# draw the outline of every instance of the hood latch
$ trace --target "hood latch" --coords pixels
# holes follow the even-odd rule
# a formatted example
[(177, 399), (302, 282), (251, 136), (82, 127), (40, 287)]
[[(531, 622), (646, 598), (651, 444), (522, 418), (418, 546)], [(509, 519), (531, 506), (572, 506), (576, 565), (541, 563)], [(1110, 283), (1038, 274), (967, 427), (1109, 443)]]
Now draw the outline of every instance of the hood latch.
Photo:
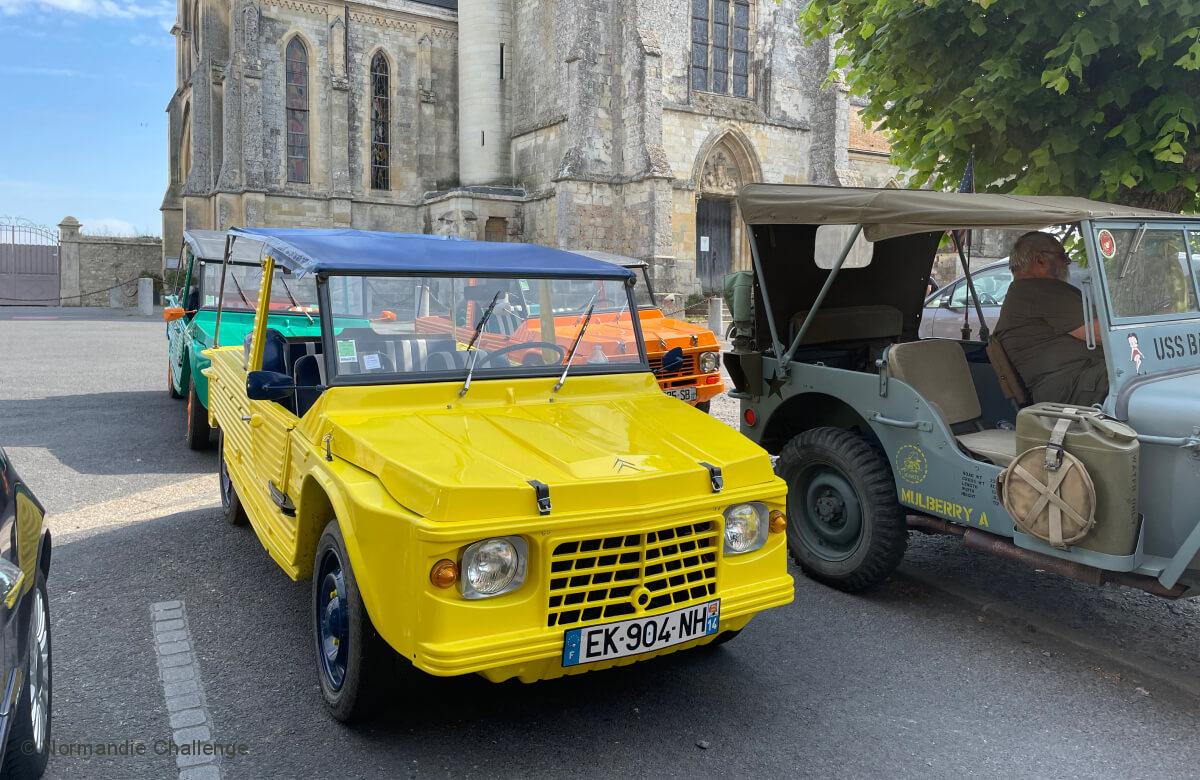
[(550, 497), (549, 486), (542, 482), (535, 480), (529, 480), (528, 484), (533, 487), (535, 491), (538, 510), (540, 515), (547, 515), (551, 513), (552, 506)]
[(708, 470), (710, 478), (712, 492), (717, 493), (721, 492), (724, 486), (724, 482), (721, 468), (706, 462), (700, 461), (700, 465), (704, 467)]

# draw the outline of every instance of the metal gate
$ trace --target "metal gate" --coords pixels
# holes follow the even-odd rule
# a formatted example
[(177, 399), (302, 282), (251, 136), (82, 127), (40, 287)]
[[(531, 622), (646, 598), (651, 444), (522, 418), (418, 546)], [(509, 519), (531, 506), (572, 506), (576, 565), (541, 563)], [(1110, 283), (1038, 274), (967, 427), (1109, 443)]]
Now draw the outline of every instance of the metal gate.
[(730, 200), (701, 198), (697, 204), (697, 276), (701, 284), (703, 294), (708, 295), (719, 294), (722, 289), (724, 275), (730, 272), (732, 250), (731, 219), (732, 205)]
[(60, 247), (57, 232), (21, 219), (0, 217), (0, 305), (29, 305), (50, 306), (59, 304)]

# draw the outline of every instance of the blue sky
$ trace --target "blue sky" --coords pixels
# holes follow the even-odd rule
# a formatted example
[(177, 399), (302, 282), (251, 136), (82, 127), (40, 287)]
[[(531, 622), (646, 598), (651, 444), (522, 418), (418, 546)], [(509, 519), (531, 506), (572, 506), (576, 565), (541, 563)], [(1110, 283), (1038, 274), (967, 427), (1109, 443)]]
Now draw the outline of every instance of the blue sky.
[(166, 106), (174, 90), (174, 39), (168, 32), (175, 19), (175, 3), (151, 0), (0, 0), (0, 216), (17, 216), (54, 227), (67, 214), (78, 217), (86, 231), (112, 234), (160, 232), (159, 208), (166, 184)]

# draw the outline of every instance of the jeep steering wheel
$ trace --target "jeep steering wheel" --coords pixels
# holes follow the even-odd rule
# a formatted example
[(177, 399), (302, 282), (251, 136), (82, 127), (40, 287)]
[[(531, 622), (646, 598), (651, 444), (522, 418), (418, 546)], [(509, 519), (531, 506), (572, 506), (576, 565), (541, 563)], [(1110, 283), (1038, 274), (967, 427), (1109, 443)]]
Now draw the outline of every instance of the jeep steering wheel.
[(518, 350), (545, 349), (550, 349), (555, 350), (558, 354), (557, 360), (560, 365), (566, 356), (566, 350), (557, 344), (543, 341), (529, 341), (503, 347), (489, 353), (479, 365), (486, 366), (497, 358)]

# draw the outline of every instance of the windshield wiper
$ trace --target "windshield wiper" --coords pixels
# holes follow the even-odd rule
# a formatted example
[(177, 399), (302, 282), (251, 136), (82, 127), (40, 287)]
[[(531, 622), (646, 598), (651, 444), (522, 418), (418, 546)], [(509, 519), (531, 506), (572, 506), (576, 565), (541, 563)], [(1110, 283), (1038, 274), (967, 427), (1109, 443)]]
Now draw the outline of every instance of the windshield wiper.
[(477, 360), (478, 351), (475, 345), (481, 334), (497, 303), (502, 291), (498, 290), (476, 326), (473, 336), (466, 349), (469, 354), (469, 363), (467, 375), (464, 384), (458, 393), (460, 397), (464, 396), (469, 389), (473, 373)]
[(248, 308), (252, 310), (256, 308), (253, 304), (252, 306), (244, 294), (236, 278), (236, 274), (230, 273), (229, 277), (234, 283), (236, 289), (239, 295)]
[(1118, 278), (1122, 280), (1126, 278), (1134, 255), (1139, 249), (1148, 227), (1147, 223), (1141, 223), (1134, 237), (1121, 262), (1119, 269)]
[(311, 326), (315, 322), (305, 307), (301, 307), (287, 285), (283, 274), (280, 274), (279, 279), (294, 309), (300, 310), (308, 319)]
[(566, 359), (566, 365), (559, 379), (553, 388), (553, 392), (558, 392), (565, 383), (567, 377), (580, 342), (590, 322), (598, 293), (593, 295), (583, 319), (583, 323), (578, 332)]

